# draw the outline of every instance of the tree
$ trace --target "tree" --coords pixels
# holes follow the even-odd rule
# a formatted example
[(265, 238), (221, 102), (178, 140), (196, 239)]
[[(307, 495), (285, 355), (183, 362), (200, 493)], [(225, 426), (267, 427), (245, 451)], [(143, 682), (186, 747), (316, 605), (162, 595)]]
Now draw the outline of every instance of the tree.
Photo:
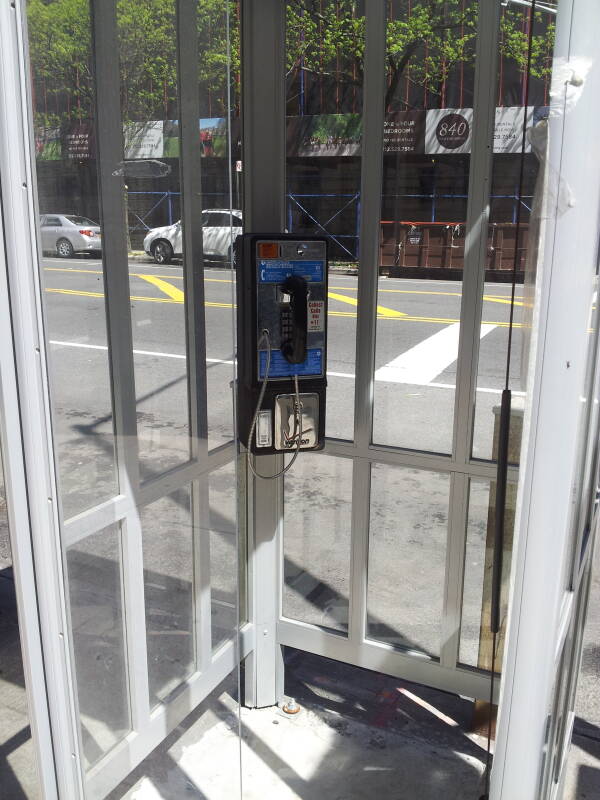
[[(94, 83), (91, 44), (89, 0), (28, 0), (28, 22), (32, 78), (34, 83), (36, 120), (39, 127), (58, 126), (65, 122), (93, 118)], [(117, 11), (121, 114), (125, 122), (141, 122), (154, 119), (177, 119), (177, 62), (175, 0), (118, 0)], [(236, 0), (203, 0), (198, 5), (198, 39), (199, 55), (198, 78), (201, 114), (207, 116), (224, 116), (227, 109), (227, 67), (226, 2), (235, 23), (237, 12)], [(230, 38), (232, 71), (239, 70), (239, 34), (236, 25), (232, 23)], [(234, 84), (233, 95), (240, 93)]]
[[(478, 8), (477, 0), (394, 0), (388, 4), (386, 55), (388, 74), (386, 105), (387, 110), (411, 107), (410, 103), (399, 96), (400, 80), (408, 80), (413, 86), (424, 88), (442, 101), (445, 84), (458, 66), (472, 66), (474, 61)], [(364, 50), (364, 18), (358, 0), (289, 0), (287, 8), (287, 71), (289, 77), (299, 70), (321, 78), (328, 78), (345, 86), (362, 87)], [(522, 71), (526, 67), (528, 47), (527, 19), (529, 12), (525, 7), (503, 8), (500, 35), (500, 56)], [(551, 69), (551, 56), (554, 40), (554, 24), (542, 12), (535, 12), (531, 73), (536, 78), (547, 78)]]
[[(438, 104), (444, 105), (444, 92), (456, 71), (471, 68), (474, 60), (478, 0), (387, 0), (390, 13), (387, 26), (387, 62), (388, 78), (386, 109), (395, 110), (419, 105), (418, 93), (407, 91), (406, 87), (427, 91)], [(28, 18), (32, 76), (34, 80), (36, 120), (39, 127), (58, 126), (65, 122), (93, 118), (94, 85), (91, 46), (89, 0), (28, 0)], [(118, 17), (121, 109), (125, 122), (133, 122), (177, 118), (177, 68), (175, 0), (117, 0)], [(290, 82), (301, 74), (323, 82), (338, 94), (361, 91), (363, 75), (365, 22), (363, 0), (287, 0), (287, 71)], [(202, 0), (198, 4), (198, 32), (199, 54), (198, 79), (201, 116), (218, 117), (227, 113), (229, 74), (233, 109), (239, 109), (239, 73), (240, 67), (239, 0)], [(510, 6), (502, 11), (500, 48), (503, 59), (523, 72), (528, 58), (527, 8)], [(546, 78), (550, 71), (555, 28), (548, 16), (536, 11), (531, 64), (533, 78)], [(230, 15), (229, 50), (226, 23), (226, 7)]]

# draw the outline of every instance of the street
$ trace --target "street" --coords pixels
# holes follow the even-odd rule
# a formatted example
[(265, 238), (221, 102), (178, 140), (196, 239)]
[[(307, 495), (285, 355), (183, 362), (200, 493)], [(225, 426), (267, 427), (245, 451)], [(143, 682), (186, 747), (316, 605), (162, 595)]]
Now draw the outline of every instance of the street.
[[(46, 325), (50, 345), (57, 432), (67, 516), (114, 492), (111, 408), (103, 282), (100, 261), (92, 258), (65, 259), (44, 259)], [(374, 442), (381, 444), (447, 454), (451, 452), (461, 291), (459, 282), (391, 279), (381, 278), (379, 287), (375, 383)], [(189, 451), (182, 268), (137, 261), (129, 264), (141, 474), (148, 477), (187, 460)], [(210, 268), (205, 271), (208, 440), (211, 449), (233, 438), (231, 387), (234, 351), (233, 319), (234, 285), (226, 269)], [(352, 439), (354, 392), (357, 277), (331, 273), (329, 287), (329, 315), (327, 436)], [(508, 330), (510, 284), (489, 284), (485, 288), (473, 455), (490, 458), (494, 415), (504, 378)], [(517, 306), (511, 374), (516, 378), (512, 388), (520, 390), (520, 326)], [(75, 467), (79, 473), (76, 488), (67, 477)], [(94, 487), (94, 497), (85, 498), (86, 486)], [(94, 441), (94, 459), (90, 459), (90, 442)], [(523, 305), (519, 286), (516, 303)], [(81, 468), (91, 473), (82, 481)]]
[[(102, 268), (100, 260), (46, 258), (43, 263), (47, 337), (49, 341), (55, 432), (64, 516), (69, 518), (117, 494)], [(446, 454), (451, 453), (461, 292), (459, 282), (388, 279), (379, 281), (375, 375), (374, 442)], [(438, 655), (440, 650), (450, 478), (440, 473), (377, 465), (372, 489), (369, 570), (369, 631), (373, 637)], [(340, 630), (347, 628), (351, 546), (352, 464), (345, 459), (311, 455), (300, 460), (286, 478), (283, 611), (286, 616)], [(181, 265), (161, 266), (133, 259), (129, 265), (140, 468), (143, 478), (158, 474), (189, 459), (189, 439), (183, 282)], [(233, 439), (234, 286), (230, 271), (217, 267), (205, 269), (208, 445), (212, 449)], [(327, 435), (352, 439), (354, 392), (357, 277), (331, 273), (329, 282)], [(175, 605), (171, 610), (185, 630), (191, 578), (185, 578), (190, 558), (189, 499), (177, 497), (143, 515), (146, 566), (154, 576), (152, 585), (170, 582), (181, 590), (167, 593)], [(490, 458), (495, 415), (504, 381), (511, 285), (491, 284), (485, 287), (473, 454)], [(226, 635), (235, 622), (235, 477), (231, 464), (210, 476), (211, 574), (214, 636)], [(489, 499), (489, 482), (472, 481), (461, 657), (476, 666)], [(75, 559), (96, 560), (107, 568), (119, 558), (115, 549), (108, 553), (105, 535), (73, 550), (73, 587), (79, 586)], [(519, 392), (522, 291), (518, 288), (512, 371)], [(160, 667), (156, 686), (167, 678)], [(157, 646), (164, 651), (164, 641), (158, 635)]]

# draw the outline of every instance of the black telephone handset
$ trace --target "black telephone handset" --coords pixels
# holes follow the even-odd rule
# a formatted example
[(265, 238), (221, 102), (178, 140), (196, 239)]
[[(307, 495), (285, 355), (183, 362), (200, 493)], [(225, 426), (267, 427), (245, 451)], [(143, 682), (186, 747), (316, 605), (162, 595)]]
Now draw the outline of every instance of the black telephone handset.
[(279, 288), (283, 294), (290, 297), (289, 303), (285, 302), (281, 314), (281, 351), (285, 359), (292, 364), (299, 364), (305, 361), (306, 357), (307, 327), (307, 308), (308, 288), (306, 280), (300, 276), (290, 275)]

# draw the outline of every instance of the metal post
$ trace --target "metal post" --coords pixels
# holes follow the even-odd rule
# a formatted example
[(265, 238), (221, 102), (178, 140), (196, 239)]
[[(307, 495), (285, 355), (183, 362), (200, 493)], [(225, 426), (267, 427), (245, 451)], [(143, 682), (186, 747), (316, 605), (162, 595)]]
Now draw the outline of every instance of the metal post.
[(197, 0), (177, 0), (178, 99), (179, 111), (181, 211), (186, 319), (188, 384), (191, 446), (191, 458), (198, 462), (202, 477), (192, 483), (192, 514), (194, 538), (194, 557), (196, 653), (198, 668), (204, 671), (210, 666), (212, 656), (211, 633), (210, 543), (208, 480), (208, 442), (204, 281), (202, 228), (201, 159), (198, 137), (199, 103), (197, 73), (198, 65)]
[[(491, 175), (493, 152), (492, 146), (495, 120), (495, 94), (489, 90), (497, 81), (498, 37), (501, 5), (494, 0), (483, 0), (479, 5), (476, 58), (472, 143), (471, 148), (463, 278), (455, 403), (453, 460), (461, 466), (469, 462), (478, 364), (479, 327), (481, 322), (489, 213)], [(455, 479), (451, 486), (450, 507), (452, 511), (449, 521), (447, 548), (441, 661), (444, 666), (454, 669), (458, 659), (466, 528), (468, 500), (468, 485), (462, 480)]]
[[(598, 257), (598, 221), (600, 217), (600, 172), (596, 146), (590, 146), (599, 123), (599, 109), (594, 101), (600, 90), (600, 72), (593, 58), (597, 48), (598, 7), (594, 0), (566, 0), (558, 5), (554, 64), (569, 63), (574, 57), (592, 64), (578, 101), (567, 107), (571, 86), (568, 79), (554, 95), (548, 125), (548, 169), (552, 180), (568, 186), (577, 203), (561, 214), (555, 197), (550, 191), (542, 217), (534, 312), (535, 335), (532, 339), (528, 381), (530, 389), (523, 430), (525, 448), (515, 524), (516, 535), (511, 580), (511, 608), (503, 665), (503, 701), (500, 707), (492, 781), (492, 797), (504, 800), (520, 797), (560, 797), (555, 785), (547, 794), (540, 782), (556, 754), (544, 752), (548, 731), (555, 725), (549, 715), (553, 698), (578, 659), (566, 664), (562, 676), (560, 655), (569, 644), (567, 635), (577, 621), (577, 594), (571, 591), (570, 553), (573, 542), (572, 516), (581, 478), (577, 438), (590, 435), (585, 431), (586, 403), (582, 403), (585, 387), (586, 354), (590, 349), (589, 317)], [(572, 270), (564, 270), (565, 262), (574, 265)]]
[[(248, 231), (283, 231), (285, 223), (285, 173), (286, 151), (285, 128), (285, 4), (280, 0), (246, 0), (242, 5), (242, 82), (244, 228)], [(249, 582), (250, 608), (256, 631), (256, 648), (246, 660), (245, 701), (250, 706), (269, 706), (279, 701), (283, 693), (283, 664), (282, 649), (277, 640), (276, 629), (280, 606), (282, 516), (283, 512), (283, 480), (263, 481), (254, 479), (249, 485), (252, 496), (250, 503), (253, 513), (249, 518)], [(281, 468), (282, 456), (262, 456), (257, 459), (258, 470), (264, 474), (273, 474)]]
[[(385, 102), (386, 3), (376, 2), (366, 6), (362, 159), (360, 244), (361, 252), (359, 265), (358, 286), (354, 443), (357, 448), (367, 449), (371, 441), (373, 410), (375, 345), (380, 248), (380, 216), (383, 169), (383, 137)], [(363, 639), (366, 620), (367, 592), (367, 577), (370, 493), (370, 463), (363, 459), (355, 459), (353, 471), (353, 493), (351, 580), (349, 619), (349, 636), (357, 643)]]
[[(116, 0), (91, 0), (91, 26), (96, 84), (96, 133), (99, 195), (103, 232), (103, 261), (106, 292), (106, 307), (114, 428), (120, 494), (136, 497), (139, 487), (139, 474), (136, 405), (127, 240), (124, 219), (125, 210), (123, 177), (118, 174), (118, 168), (123, 159), (123, 130), (119, 104), (114, 99), (119, 96), (120, 78), (118, 60), (115, 56), (115, 44), (118, 40)], [(142, 531), (138, 509), (133, 505), (122, 526), (124, 600), (132, 718), (132, 728), (142, 730), (149, 718), (149, 705), (143, 569)]]
[(495, 117), (495, 93), (489, 90), (497, 82), (498, 41), (501, 5), (495, 0), (483, 0), (479, 4), (476, 56), (472, 141), (470, 162), (461, 312), (461, 322), (458, 353), (454, 427), (454, 455), (456, 462), (462, 465), (469, 460), (473, 426), (473, 409), (477, 376), (479, 348), (479, 329), (481, 321), (489, 215)]
[(0, 4), (0, 201), (2, 209), (0, 255), (0, 418), (8, 511), (14, 547), (15, 576), (32, 735), (37, 750), (40, 784), (45, 798), (84, 796), (78, 757), (77, 705), (69, 655), (67, 613), (59, 535), (58, 493), (51, 434), (50, 400), (44, 339), (38, 253), (35, 230), (37, 217), (32, 129), (25, 6), (25, 1)]
[(437, 176), (437, 171), (436, 167), (437, 163), (434, 159), (433, 164), (433, 171), (432, 190), (431, 199), (432, 203), (431, 208), (431, 221), (434, 222), (436, 221), (436, 204)]

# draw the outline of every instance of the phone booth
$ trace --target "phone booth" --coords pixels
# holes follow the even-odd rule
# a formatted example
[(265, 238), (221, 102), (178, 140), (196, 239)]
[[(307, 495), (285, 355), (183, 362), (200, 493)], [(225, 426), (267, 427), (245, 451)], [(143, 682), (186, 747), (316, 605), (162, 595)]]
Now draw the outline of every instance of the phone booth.
[(598, 364), (598, 223), (600, 212), (598, 9), (592, 0), (309, 1), (81, 0), (17, 1), (0, 5), (0, 444), (6, 511), (0, 506), (0, 588), (10, 585), (11, 659), (0, 664), (0, 795), (68, 799), (356, 797), (569, 800), (568, 764), (598, 522), (600, 370)]

